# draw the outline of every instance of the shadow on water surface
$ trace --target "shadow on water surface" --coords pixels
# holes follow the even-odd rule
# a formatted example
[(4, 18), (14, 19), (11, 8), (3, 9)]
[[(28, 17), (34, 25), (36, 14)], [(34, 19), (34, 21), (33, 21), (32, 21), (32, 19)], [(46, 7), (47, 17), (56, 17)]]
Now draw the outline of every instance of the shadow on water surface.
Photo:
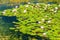
[(10, 17), (6, 16), (2, 16), (2, 18), (5, 22), (12, 23), (13, 21), (17, 22), (18, 20), (17, 21), (15, 16)]
[(10, 17), (4, 16), (0, 16), (0, 35), (9, 35), (10, 33), (9, 29), (10, 27), (14, 27), (14, 24), (11, 22), (16, 21), (17, 21), (15, 17)]
[(47, 40), (51, 40), (49, 38), (45, 37), (46, 38), (36, 35), (32, 36), (34, 35), (24, 34), (20, 32), (19, 34), (21, 35), (17, 35), (18, 37), (22, 36), (22, 40), (31, 40), (29, 39), (33, 40), (33, 38), (37, 39), (38, 40), (44, 40), (42, 39)]

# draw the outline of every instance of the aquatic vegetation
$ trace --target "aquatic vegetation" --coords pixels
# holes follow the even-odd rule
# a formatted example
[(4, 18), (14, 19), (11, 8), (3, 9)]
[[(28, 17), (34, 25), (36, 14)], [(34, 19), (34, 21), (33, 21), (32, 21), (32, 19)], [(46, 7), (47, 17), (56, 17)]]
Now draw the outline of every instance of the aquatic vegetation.
[[(37, 3), (38, 4), (28, 3), (30, 4), (20, 5), (19, 8), (7, 9), (9, 10), (3, 11), (2, 15), (5, 16), (16, 16), (16, 17), (18, 21), (19, 22), (11, 22), (17, 25), (15, 25), (15, 28), (10, 28), (10, 29), (15, 31), (18, 32), (18, 31), (23, 33), (26, 34), (33, 35), (37, 35), (43, 37), (47, 37), (51, 39), (52, 40), (60, 40), (60, 27), (59, 29), (60, 25), (60, 8), (59, 4), (51, 4)], [(12, 20), (12, 19), (11, 18), (11, 20)]]

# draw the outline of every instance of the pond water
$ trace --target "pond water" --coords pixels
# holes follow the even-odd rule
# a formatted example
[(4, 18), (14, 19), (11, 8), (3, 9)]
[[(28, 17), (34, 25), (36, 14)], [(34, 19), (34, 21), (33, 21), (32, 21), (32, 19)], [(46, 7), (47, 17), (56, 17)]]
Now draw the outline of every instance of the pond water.
[(9, 6), (5, 4), (0, 4), (0, 11), (2, 11), (6, 9), (10, 9), (14, 7), (15, 6)]

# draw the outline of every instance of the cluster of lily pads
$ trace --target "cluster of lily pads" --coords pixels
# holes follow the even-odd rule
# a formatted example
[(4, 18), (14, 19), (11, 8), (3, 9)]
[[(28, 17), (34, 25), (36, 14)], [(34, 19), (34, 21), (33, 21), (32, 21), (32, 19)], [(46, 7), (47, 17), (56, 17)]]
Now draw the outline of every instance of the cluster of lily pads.
[[(60, 40), (60, 4), (50, 4), (40, 3), (32, 4), (34, 3), (29, 3), (27, 4), (14, 7), (16, 8), (4, 10), (2, 13), (3, 16), (16, 16), (16, 17), (18, 21), (19, 22), (11, 22), (15, 24), (16, 24), (14, 28), (9, 28), (12, 30), (16, 31), (17, 33), (17, 31), (21, 32), (25, 34), (36, 35), (44, 37), (47, 37), (51, 39), (52, 40)], [(11, 20), (12, 20), (12, 19), (11, 18)]]

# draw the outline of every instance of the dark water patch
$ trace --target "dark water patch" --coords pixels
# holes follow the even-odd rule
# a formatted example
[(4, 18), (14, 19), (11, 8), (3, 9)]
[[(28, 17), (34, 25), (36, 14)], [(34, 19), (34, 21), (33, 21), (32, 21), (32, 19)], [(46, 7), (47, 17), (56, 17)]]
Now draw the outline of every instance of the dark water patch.
[(15, 22), (13, 21), (17, 22), (18, 21), (15, 16), (9, 17), (7, 16), (3, 16), (2, 18), (5, 22), (10, 23)]
[[(10, 33), (11, 34), (15, 34), (15, 31), (9, 29), (9, 28), (13, 27), (14, 29), (15, 25), (14, 27), (15, 24), (11, 22), (17, 22), (18, 21), (15, 16), (10, 17), (6, 16), (2, 16), (3, 21), (8, 24), (8, 28)], [(5, 25), (6, 25), (6, 24), (5, 23)]]
[(0, 11), (6, 10), (9, 9), (15, 8), (15, 6), (19, 6), (21, 4), (12, 4), (14, 5), (8, 4), (0, 4)]
[(57, 2), (47, 2), (47, 4), (57, 4)]
[(2, 16), (0, 16), (0, 35), (9, 35), (10, 33), (9, 29), (11, 25), (11, 23), (9, 23), (5, 22), (2, 18)]
[(8, 6), (5, 4), (0, 4), (0, 11), (3, 11), (4, 10), (13, 8), (15, 6)]

